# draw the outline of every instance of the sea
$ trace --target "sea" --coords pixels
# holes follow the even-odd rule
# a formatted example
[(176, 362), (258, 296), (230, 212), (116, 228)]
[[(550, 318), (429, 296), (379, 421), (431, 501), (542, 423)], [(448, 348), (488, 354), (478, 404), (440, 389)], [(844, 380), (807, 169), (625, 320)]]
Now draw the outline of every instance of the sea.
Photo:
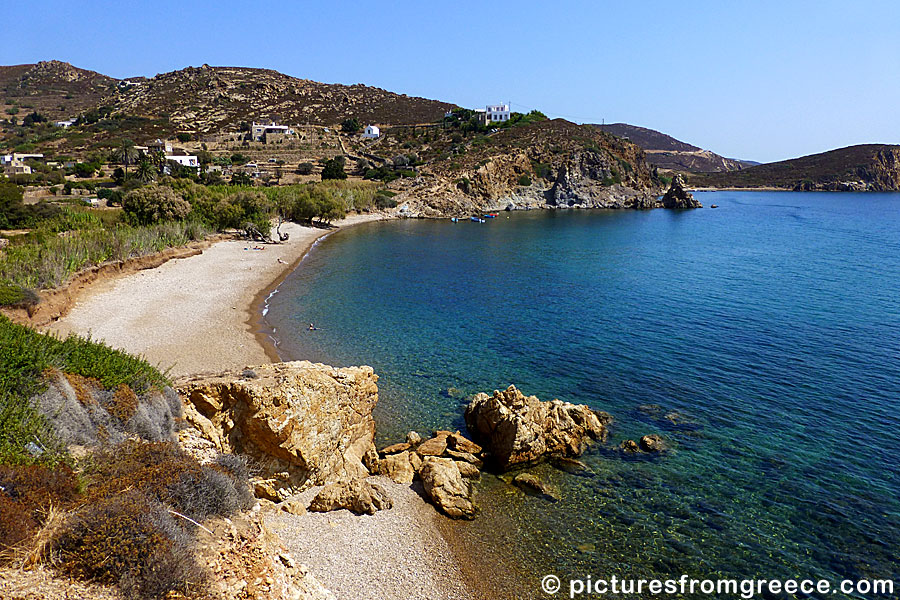
[[(900, 194), (767, 192), (695, 192), (705, 209), (632, 211), (576, 210), (503, 212), (484, 223), (418, 219), (368, 223), (339, 231), (321, 240), (268, 300), (265, 321), (283, 359), (307, 359), (337, 365), (371, 364), (380, 378), (376, 417), (378, 446), (405, 440), (408, 430), (465, 429), (462, 410), (474, 394), (515, 385), (527, 395), (585, 404), (613, 415), (609, 440), (593, 446), (582, 458), (589, 470), (571, 474), (544, 463), (527, 469), (558, 489), (558, 502), (524, 494), (501, 476), (486, 474), (477, 485), (481, 513), (475, 521), (445, 524), (472, 576), (488, 577), (500, 598), (550, 598), (540, 587), (549, 574), (565, 582), (576, 578), (731, 579), (894, 580), (894, 593), (832, 593), (831, 598), (898, 598), (900, 584)], [(653, 433), (663, 436), (672, 449), (659, 455), (622, 453), (620, 442)], [(799, 593), (758, 595), (767, 598), (823, 597)]]

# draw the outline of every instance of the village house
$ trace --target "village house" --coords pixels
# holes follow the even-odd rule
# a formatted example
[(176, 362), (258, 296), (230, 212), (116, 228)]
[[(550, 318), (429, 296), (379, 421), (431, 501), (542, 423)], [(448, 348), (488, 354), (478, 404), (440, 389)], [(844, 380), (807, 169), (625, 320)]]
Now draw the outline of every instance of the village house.
[(499, 105), (488, 105), (484, 110), (476, 109), (477, 116), (483, 124), (507, 122), (510, 117), (510, 109), (508, 104), (501, 104)]
[(380, 130), (378, 126), (372, 125), (368, 125), (365, 129), (362, 135), (363, 138), (375, 139), (380, 136)]
[(75, 123), (77, 119), (73, 118), (67, 120), (57, 121), (53, 124), (57, 127), (62, 128), (69, 128)]
[(166, 161), (173, 161), (185, 167), (194, 168), (199, 168), (200, 166), (199, 160), (197, 156), (189, 155), (166, 155)]
[(254, 122), (251, 127), (251, 140), (256, 142), (273, 143), (294, 135), (294, 130), (288, 126), (276, 124), (274, 121), (269, 124), (258, 123)]
[(2, 166), (2, 171), (4, 175), (32, 174), (32, 168), (24, 162), (28, 159), (42, 159), (44, 154), (36, 154), (15, 153), (0, 156), (0, 166)]

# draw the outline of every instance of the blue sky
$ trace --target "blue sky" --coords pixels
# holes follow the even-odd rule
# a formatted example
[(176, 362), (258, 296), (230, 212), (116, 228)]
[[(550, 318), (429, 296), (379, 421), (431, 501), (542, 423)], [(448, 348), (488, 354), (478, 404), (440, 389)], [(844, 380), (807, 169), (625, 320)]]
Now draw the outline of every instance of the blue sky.
[(626, 122), (655, 129), (729, 157), (774, 161), (858, 143), (900, 143), (900, 3), (893, 1), (793, 1), (557, 2), (287, 2), (80, 2), (49, 0), (27, 10), (7, 11), (0, 23), (0, 64), (19, 64), (54, 58), (116, 77), (154, 74), (201, 64), (267, 67), (298, 77), (345, 84), (361, 83), (472, 107), (510, 100), (515, 111), (533, 108), (578, 122)]

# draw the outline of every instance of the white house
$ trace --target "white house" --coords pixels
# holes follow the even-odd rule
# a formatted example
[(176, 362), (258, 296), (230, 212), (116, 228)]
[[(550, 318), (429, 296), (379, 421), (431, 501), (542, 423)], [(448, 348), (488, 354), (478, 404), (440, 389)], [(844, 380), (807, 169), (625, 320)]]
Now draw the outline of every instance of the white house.
[(76, 119), (72, 118), (74, 119), (70, 119), (61, 121), (57, 121), (53, 124), (57, 127), (64, 128), (68, 128), (73, 125), (76, 121)]
[(510, 109), (508, 104), (502, 104), (500, 105), (487, 105), (485, 111), (485, 121), (491, 123), (508, 121), (510, 117)]
[(263, 142), (270, 141), (270, 138), (275, 138), (294, 135), (294, 130), (288, 126), (276, 124), (274, 121), (269, 124), (258, 123), (254, 122), (251, 127), (251, 137), (252, 141), (259, 141)]
[(166, 160), (176, 162), (184, 167), (199, 168), (200, 164), (197, 156), (189, 155), (166, 155)]
[(380, 135), (380, 130), (378, 126), (372, 125), (368, 125), (365, 129), (362, 135), (363, 138), (367, 138), (372, 139), (378, 138)]

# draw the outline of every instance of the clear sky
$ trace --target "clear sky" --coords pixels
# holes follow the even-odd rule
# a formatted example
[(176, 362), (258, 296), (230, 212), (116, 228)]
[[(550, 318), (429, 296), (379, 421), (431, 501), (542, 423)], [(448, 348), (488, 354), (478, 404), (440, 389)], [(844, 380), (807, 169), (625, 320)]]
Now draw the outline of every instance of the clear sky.
[(264, 2), (200, 1), (110, 2), (49, 0), (6, 12), (0, 20), (0, 64), (21, 64), (54, 58), (115, 77), (148, 76), (202, 63), (272, 68), (293, 76), (335, 83), (360, 83), (471, 107), (511, 100), (514, 110), (539, 109), (549, 115), (581, 122), (625, 122), (658, 130), (729, 157), (774, 161), (859, 143), (900, 143), (900, 4), (899, 0), (814, 1), (568, 1), (396, 2)]

